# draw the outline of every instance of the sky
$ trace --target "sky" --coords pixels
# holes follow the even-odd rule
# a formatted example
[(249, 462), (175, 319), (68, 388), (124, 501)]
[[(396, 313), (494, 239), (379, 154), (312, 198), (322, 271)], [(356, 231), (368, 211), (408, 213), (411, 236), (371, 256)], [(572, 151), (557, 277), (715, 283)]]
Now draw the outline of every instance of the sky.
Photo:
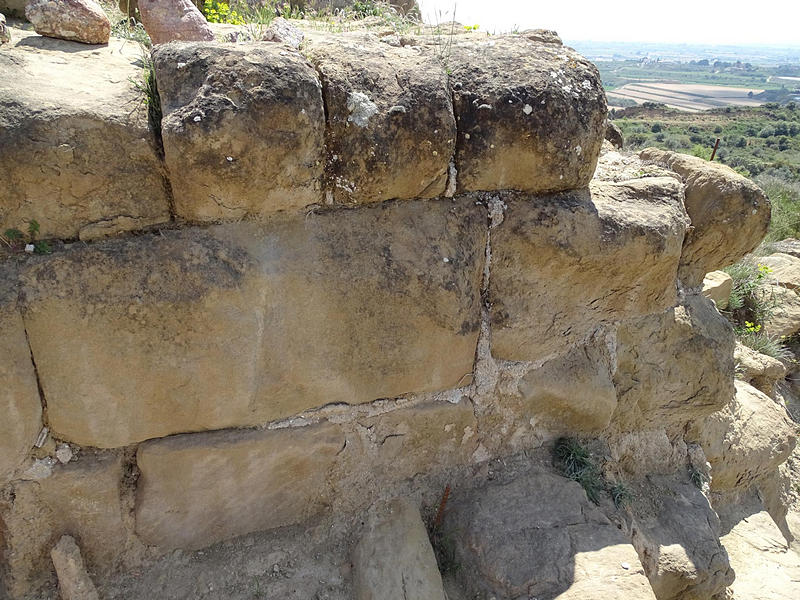
[(555, 29), (565, 41), (594, 41), (657, 42), (746, 45), (759, 44), (800, 46), (800, 0), (671, 0), (664, 2), (641, 0), (577, 1), (567, 0), (418, 0), (427, 23), (450, 21), (455, 3), (455, 20), (463, 24), (480, 25), (480, 29), (495, 32), (536, 28)]

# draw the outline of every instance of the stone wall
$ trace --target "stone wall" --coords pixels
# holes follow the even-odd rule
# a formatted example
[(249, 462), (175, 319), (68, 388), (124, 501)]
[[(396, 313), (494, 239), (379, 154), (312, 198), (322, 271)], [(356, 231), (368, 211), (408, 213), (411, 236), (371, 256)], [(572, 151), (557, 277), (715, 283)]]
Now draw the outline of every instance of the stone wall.
[[(718, 430), (732, 430), (732, 415), (764, 402), (761, 393), (733, 386), (734, 332), (698, 287), (697, 275), (732, 262), (752, 248), (765, 233), (770, 207), (762, 193), (725, 168), (660, 156), (645, 157), (664, 166), (599, 164), (607, 107), (596, 68), (574, 51), (534, 32), (510, 36), (461, 36), (444, 64), (434, 41), (423, 38), (396, 48), (371, 35), (312, 36), (301, 52), (275, 44), (170, 43), (152, 53), (163, 116), (159, 130), (148, 129), (146, 106), (131, 80), (141, 76), (138, 57), (119, 45), (69, 55), (64, 42), (32, 38), (0, 53), (0, 158), (5, 167), (0, 217), (3, 228), (39, 221), (41, 237), (53, 239), (51, 255), (6, 252), (0, 265), (0, 411), (0, 566), (8, 593), (19, 598), (52, 578), (48, 552), (64, 533), (79, 541), (91, 571), (101, 576), (168, 549), (197, 549), (234, 536), (308, 521), (319, 515), (353, 514), (387, 493), (413, 485), (437, 491), (441, 474), (534, 448), (562, 434), (590, 435), (606, 442), (620, 472), (636, 474), (685, 468), (689, 426), (710, 417)], [(774, 442), (739, 463), (730, 448), (689, 435), (707, 451), (724, 488), (752, 479), (784, 460), (794, 435), (774, 410), (767, 419)], [(700, 181), (705, 194), (726, 193), (725, 229), (693, 194)], [(721, 232), (738, 242), (718, 251)]]

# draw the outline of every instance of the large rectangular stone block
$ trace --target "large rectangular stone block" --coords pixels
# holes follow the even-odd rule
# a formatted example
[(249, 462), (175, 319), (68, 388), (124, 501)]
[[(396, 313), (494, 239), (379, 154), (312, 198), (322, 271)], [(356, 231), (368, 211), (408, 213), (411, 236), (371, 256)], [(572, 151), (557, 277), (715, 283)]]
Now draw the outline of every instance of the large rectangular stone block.
[(436, 391), (454, 387), (471, 373), (477, 341), (486, 228), (486, 211), (470, 201), (445, 201), (396, 203), (253, 224), (238, 224), (111, 241), (32, 260), (23, 277), (28, 333), (48, 405), (50, 428), (64, 439), (99, 447), (115, 447), (175, 433), (259, 424), (332, 403), (361, 403), (408, 393)]
[(0, 190), (0, 230), (11, 228), (26, 229), (28, 221), (35, 220), (40, 224), (39, 237), (95, 238), (125, 230), (137, 229), (169, 221), (170, 216), (163, 168), (157, 152), (154, 134), (149, 129), (144, 93), (134, 83), (143, 79), (139, 51), (131, 44), (124, 45), (113, 39), (108, 47), (76, 52), (74, 43), (40, 37), (25, 37), (0, 55), (0, 146), (0, 163), (3, 167), (3, 184)]
[(280, 210), (295, 209), (322, 202), (321, 178), (324, 165), (324, 141), (325, 121), (320, 82), (315, 71), (300, 53), (278, 44), (233, 45), (229, 44), (172, 42), (158, 45), (153, 53), (163, 115), (162, 130), (165, 159), (172, 186), (176, 215), (189, 220), (208, 221), (266, 215)]
[(221, 540), (252, 532), (298, 523), (318, 513), (331, 498), (327, 478), (336, 455), (344, 447), (344, 435), (336, 425), (323, 425), (267, 431), (225, 431), (177, 436), (148, 442), (140, 446), (136, 460), (141, 472), (136, 504), (136, 531), (146, 543), (167, 548), (200, 548)]
[(674, 304), (676, 297), (676, 276), (683, 238), (688, 222), (683, 206), (682, 186), (672, 178), (650, 178), (620, 183), (595, 183), (587, 190), (537, 197), (509, 196), (504, 222), (491, 231), (492, 254), (489, 287), (492, 328), (492, 352), (495, 357), (513, 360), (536, 360), (563, 350), (584, 338), (601, 324), (632, 316), (657, 312)]

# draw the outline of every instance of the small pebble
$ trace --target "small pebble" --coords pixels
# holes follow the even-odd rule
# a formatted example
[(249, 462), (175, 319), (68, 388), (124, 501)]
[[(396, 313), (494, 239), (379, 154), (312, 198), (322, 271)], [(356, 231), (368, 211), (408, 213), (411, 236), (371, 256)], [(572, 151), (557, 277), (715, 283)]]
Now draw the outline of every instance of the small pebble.
[(630, 564), (626, 562), (622, 562), (624, 563), (621, 563), (621, 567), (625, 570), (629, 570), (630, 568)]

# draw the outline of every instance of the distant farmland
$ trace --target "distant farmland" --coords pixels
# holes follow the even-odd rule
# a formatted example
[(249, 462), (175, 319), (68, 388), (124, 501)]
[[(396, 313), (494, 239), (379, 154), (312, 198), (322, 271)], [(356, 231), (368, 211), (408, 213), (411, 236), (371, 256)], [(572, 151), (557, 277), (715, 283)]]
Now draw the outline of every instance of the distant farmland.
[(733, 105), (748, 106), (760, 106), (764, 101), (754, 97), (764, 91), (763, 89), (696, 84), (686, 84), (655, 82), (637, 82), (626, 84), (607, 93), (608, 102), (611, 107), (615, 106), (615, 100), (622, 105), (621, 99), (638, 103), (651, 102), (661, 103), (671, 107), (694, 112)]

